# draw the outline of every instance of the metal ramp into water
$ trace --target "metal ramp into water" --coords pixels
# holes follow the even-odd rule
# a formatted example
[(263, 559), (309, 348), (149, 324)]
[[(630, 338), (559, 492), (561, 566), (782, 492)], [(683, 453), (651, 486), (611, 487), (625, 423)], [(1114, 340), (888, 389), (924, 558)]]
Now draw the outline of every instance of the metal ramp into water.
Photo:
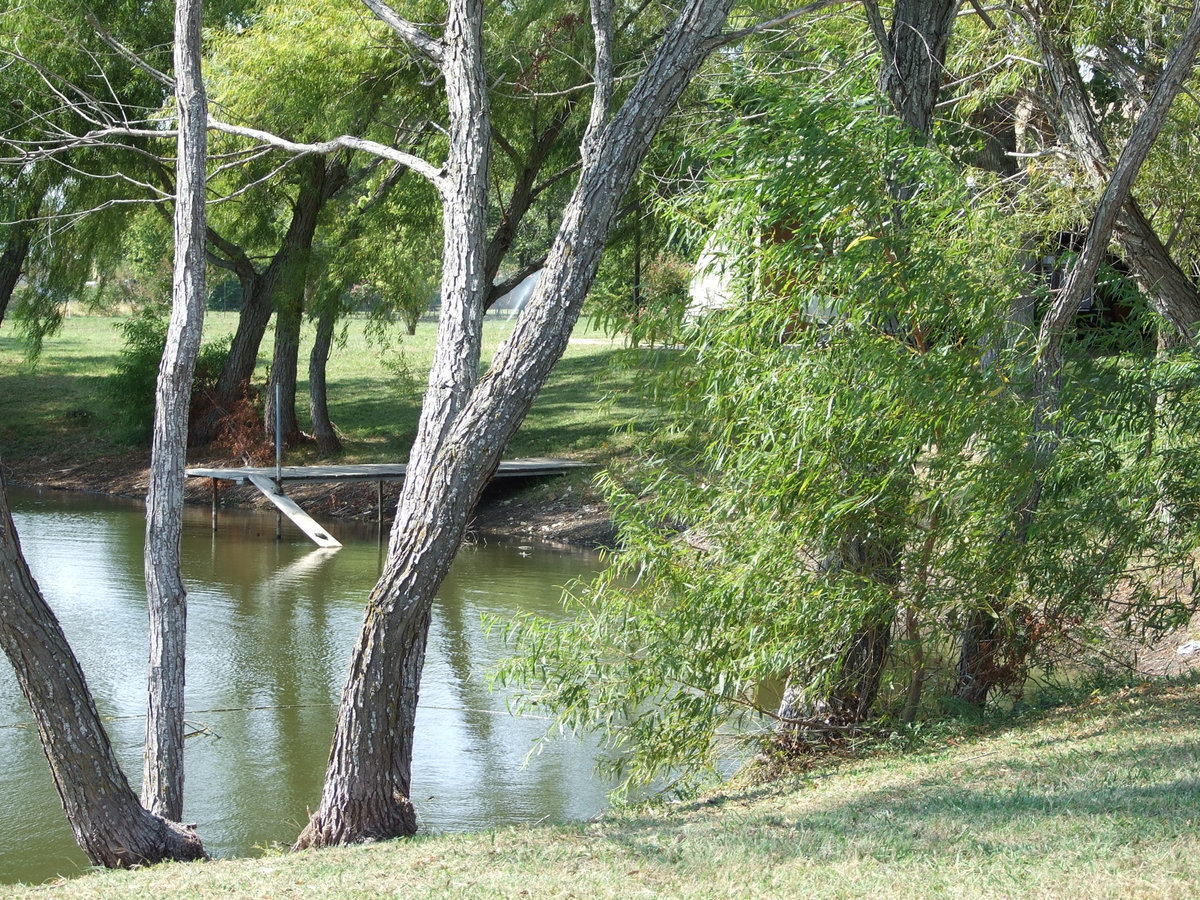
[[(217, 500), (216, 482), (221, 481), (253, 485), (313, 541), (320, 547), (336, 548), (342, 545), (284, 492), (283, 486), (286, 482), (315, 483), (375, 482), (377, 486), (378, 516), (382, 522), (382, 483), (403, 480), (406, 473), (406, 464), (358, 464), (358, 465), (213, 468), (194, 467), (186, 470), (187, 477), (211, 479), (213, 487), (212, 497), (214, 529), (216, 520)], [(572, 470), (588, 467), (586, 463), (570, 460), (546, 458), (501, 461), (493, 478), (561, 476)]]

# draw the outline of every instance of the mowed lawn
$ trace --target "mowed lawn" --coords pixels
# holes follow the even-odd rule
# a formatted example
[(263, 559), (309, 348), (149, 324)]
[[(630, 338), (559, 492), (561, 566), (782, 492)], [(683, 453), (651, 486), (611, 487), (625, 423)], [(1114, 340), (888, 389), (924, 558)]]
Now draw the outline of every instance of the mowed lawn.
[[(113, 426), (113, 407), (125, 399), (113, 396), (105, 378), (116, 370), (122, 349), (121, 318), (106, 316), (76, 316), (66, 320), (59, 334), (47, 339), (40, 357), (32, 363), (11, 321), (0, 326), (0, 457), (43, 457), (80, 461), (128, 449)], [(415, 434), (422, 395), (433, 353), (436, 322), (422, 321), (413, 337), (395, 328), (383, 335), (369, 334), (365, 318), (348, 319), (328, 366), (330, 414), (347, 447), (343, 461), (404, 461)], [(602, 459), (610, 453), (614, 430), (635, 422), (643, 415), (635, 375), (622, 344), (584, 322), (580, 323), (565, 355), (509, 449), (508, 456), (558, 455)], [(307, 368), (314, 328), (306, 327), (301, 348), (297, 411), (304, 429), (309, 425)], [(512, 329), (512, 320), (488, 317), (484, 331), (484, 364)], [(210, 312), (206, 316), (205, 342), (229, 337), (236, 326), (236, 313)], [(266, 383), (273, 337), (270, 329), (263, 342), (253, 382), (260, 388)], [(316, 449), (303, 447), (290, 454), (293, 462), (314, 462)]]
[(1200, 893), (1200, 688), (1194, 680), (1128, 688), (1077, 699), (1072, 705), (989, 727), (968, 726), (866, 758), (841, 759), (774, 783), (649, 812), (616, 814), (591, 824), (516, 828), (482, 833), (435, 835), (344, 849), (185, 865), (165, 865), (134, 873), (100, 873), (41, 888), (0, 887), (0, 897), (135, 900), (158, 898), (612, 898), (720, 898), (922, 900), (929, 898), (1062, 898), (1194, 898)]

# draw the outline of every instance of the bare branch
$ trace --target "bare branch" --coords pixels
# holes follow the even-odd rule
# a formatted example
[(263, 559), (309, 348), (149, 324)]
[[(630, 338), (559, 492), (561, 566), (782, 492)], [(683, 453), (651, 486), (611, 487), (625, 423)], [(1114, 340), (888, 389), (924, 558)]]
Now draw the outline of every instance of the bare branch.
[(802, 17), (853, 0), (816, 0), (814, 2), (795, 9), (776, 17), (736, 31), (722, 33), (710, 39), (707, 46), (714, 49), (766, 31), (778, 28)]
[(865, 14), (877, 45), (884, 58), (884, 64), (889, 69), (894, 68), (895, 60), (887, 30), (876, 0), (862, 0)]
[(413, 48), (436, 64), (441, 67), (445, 53), (445, 44), (430, 37), (414, 24), (400, 16), (389, 6), (381, 0), (361, 0), (371, 11), (399, 37)]
[(210, 118), (208, 127), (223, 133), (249, 138), (282, 150), (301, 156), (329, 154), (339, 150), (362, 151), (403, 165), (425, 178), (442, 192), (445, 186), (445, 175), (444, 170), (415, 155), (373, 141), (346, 135), (322, 142), (307, 144), (290, 141), (268, 132), (257, 129), (229, 124)]
[(532, 187), (530, 192), (532, 197), (536, 197), (559, 181), (579, 170), (582, 166), (582, 161), (578, 160), (558, 171)]
[(139, 55), (125, 46), (103, 27), (101, 23), (90, 10), (85, 9), (84, 14), (86, 19), (100, 38), (121, 56), (133, 65), (172, 90), (176, 88), (174, 79), (151, 65)]
[(986, 10), (978, 0), (970, 0), (970, 4), (985, 25), (990, 30), (996, 30), (997, 26), (988, 14)]

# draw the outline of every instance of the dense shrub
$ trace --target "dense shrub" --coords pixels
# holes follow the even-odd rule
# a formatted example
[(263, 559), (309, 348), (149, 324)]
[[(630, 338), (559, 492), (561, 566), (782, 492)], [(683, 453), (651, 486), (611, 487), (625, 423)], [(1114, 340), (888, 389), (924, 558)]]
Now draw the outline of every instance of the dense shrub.
[[(106, 378), (106, 394), (112, 407), (118, 438), (130, 444), (149, 445), (153, 423), (156, 380), (165, 345), (168, 322), (164, 309), (146, 308), (118, 325), (124, 337), (124, 345), (116, 372)], [(192, 391), (193, 402), (214, 385), (224, 363), (229, 347), (227, 341), (207, 342), (202, 347), (197, 361)]]

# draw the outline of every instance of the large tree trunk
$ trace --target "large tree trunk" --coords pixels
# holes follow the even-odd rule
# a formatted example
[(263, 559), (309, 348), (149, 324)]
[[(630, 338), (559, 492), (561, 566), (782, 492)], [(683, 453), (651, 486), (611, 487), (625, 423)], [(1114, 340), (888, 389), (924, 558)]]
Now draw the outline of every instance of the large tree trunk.
[[(1159, 312), (1186, 341), (1193, 340), (1200, 317), (1200, 290), (1175, 262), (1134, 198), (1130, 196), (1118, 214), (1113, 234), (1139, 285)], [(1047, 81), (1053, 94), (1055, 128), (1060, 140), (1069, 146), (1094, 187), (1101, 188), (1110, 176), (1111, 156), (1093, 112), (1073, 52), (1069, 46), (1062, 46), (1048, 24), (1031, 16), (1029, 22), (1043, 61)]]
[[(472, 506), (566, 345), (598, 266), (600, 255), (620, 203), (655, 134), (710, 50), (733, 0), (690, 0), (666, 35), (660, 49), (615, 117), (608, 116), (612, 85), (609, 45), (611, 8), (593, 7), (597, 36), (597, 84), (581, 174), (536, 290), (482, 380), (469, 371), (453, 372), (456, 340), (460, 349), (478, 354), (478, 330), (472, 346), (463, 326), (482, 313), (484, 283), (482, 211), (486, 189), (486, 157), (470, 159), (472, 153), (485, 153), (487, 111), (481, 49), (482, 0), (452, 0), (445, 36), (443, 64), (451, 113), (451, 155), (445, 186), (447, 224), (458, 224), (452, 216), (467, 215), (474, 227), (456, 256), (446, 253), (444, 284), (459, 285), (444, 297), (443, 321), (419, 436), (410, 460), (383, 576), (372, 593), (343, 694), (321, 803), (297, 843), (304, 847), (410, 833), (415, 824), (408, 792), (411, 763), (412, 727), (432, 600), (459, 546)], [(455, 307), (466, 302), (479, 305), (473, 313)], [(453, 250), (448, 228), (447, 251)]]
[(326, 156), (313, 157), (308, 180), (301, 186), (289, 226), (282, 243), (265, 269), (258, 271), (244, 252), (209, 229), (209, 241), (233, 262), (226, 262), (237, 274), (242, 290), (244, 303), (229, 353), (209, 402), (212, 408), (195, 426), (193, 436), (199, 443), (213, 440), (219, 433), (222, 421), (242, 398), (252, 377), (263, 338), (272, 313), (275, 294), (282, 283), (294, 276), (293, 266), (304, 264), (315, 234), (321, 209), (348, 181), (349, 163), (341, 158), (330, 163)]
[(874, 2), (870, 0), (867, 11), (883, 56), (880, 78), (880, 86), (891, 102), (894, 111), (911, 131), (926, 140), (932, 133), (934, 115), (944, 75), (945, 57), (960, 0), (896, 0), (893, 11), (892, 23), (885, 40), (880, 40), (881, 23)]
[(314, 436), (319, 450), (323, 456), (332, 456), (342, 452), (343, 447), (329, 416), (327, 392), (327, 363), (330, 356), (337, 316), (336, 304), (325, 305), (319, 314), (314, 344), (310, 354), (309, 371), (310, 413)]
[(27, 223), (19, 223), (14, 226), (4, 246), (4, 250), (0, 257), (0, 325), (4, 320), (7, 308), (22, 273), (25, 261), (31, 245), (32, 235), (32, 226)]
[[(1171, 105), (1192, 68), (1200, 42), (1200, 1), (1193, 5), (1192, 14), (1149, 104), (1140, 116), (1100, 198), (1080, 254), (1068, 274), (1065, 283), (1041, 322), (1035, 371), (1035, 401), (1031, 439), (1033, 484), (1015, 512), (1015, 526), (1007, 540), (1026, 541), (1041, 499), (1045, 471), (1057, 450), (1059, 433), (1056, 416), (1061, 392), (1062, 342), (1096, 276), (1117, 223), (1130, 200), (1133, 183), (1164, 123)], [(1017, 648), (999, 648), (996, 644), (996, 625), (993, 614), (982, 610), (974, 619), (963, 638), (955, 695), (969, 702), (984, 701), (1001, 669), (994, 659), (1004, 649), (1017, 659), (1027, 651)]]
[(147, 810), (174, 821), (182, 820), (184, 773), (184, 702), (186, 599), (180, 564), (189, 405), (195, 365), (201, 343), (205, 297), (207, 102), (201, 75), (201, 0), (177, 0), (174, 49), (178, 116), (177, 187), (174, 220), (174, 256), (171, 318), (157, 380), (146, 524), (145, 577), (148, 598), (150, 649), (148, 684), (148, 707), (142, 797)]
[(53, 613), (46, 604), (25, 563), (0, 478), (0, 640), (34, 716), (54, 781), (78, 844), (93, 864), (109, 867), (127, 867), (167, 860), (189, 860), (205, 858), (203, 847), (193, 831), (152, 814), (141, 806), (119, 765), (80, 668)]

